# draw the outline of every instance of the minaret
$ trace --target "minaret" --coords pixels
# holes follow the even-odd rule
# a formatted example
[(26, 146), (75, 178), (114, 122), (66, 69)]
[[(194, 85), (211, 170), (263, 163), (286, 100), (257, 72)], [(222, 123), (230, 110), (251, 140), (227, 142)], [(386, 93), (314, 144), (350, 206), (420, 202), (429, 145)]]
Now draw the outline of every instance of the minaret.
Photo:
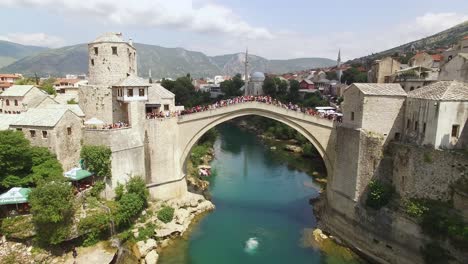
[(337, 61), (337, 73), (338, 83), (341, 83), (342, 71), (340, 67), (341, 67), (341, 51), (339, 48), (339, 51)]
[(248, 57), (248, 46), (246, 49), (244, 65), (245, 69), (244, 70), (244, 79), (245, 77), (244, 84), (245, 82), (244, 87), (245, 87), (244, 92), (245, 95), (249, 95), (249, 89), (248, 84), (249, 80), (248, 75), (248, 62), (249, 64)]
[(149, 69), (149, 83), (153, 83), (151, 72), (151, 69)]

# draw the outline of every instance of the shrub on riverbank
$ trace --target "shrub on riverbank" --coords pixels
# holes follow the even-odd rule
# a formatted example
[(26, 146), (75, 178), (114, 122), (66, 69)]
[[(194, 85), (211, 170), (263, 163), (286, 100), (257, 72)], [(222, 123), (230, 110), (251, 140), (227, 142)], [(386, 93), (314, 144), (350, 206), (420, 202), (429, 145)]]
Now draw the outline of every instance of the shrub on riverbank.
[(174, 208), (168, 206), (164, 206), (158, 211), (157, 215), (158, 219), (165, 223), (168, 223), (172, 221), (174, 214)]
[(378, 180), (373, 180), (369, 183), (368, 188), (369, 188), (367, 197), (366, 201), (366, 205), (372, 208), (377, 210), (387, 205), (390, 201), (394, 192), (394, 188), (390, 185), (382, 182)]
[(125, 192), (121, 193), (117, 196), (116, 195), (117, 209), (115, 210), (114, 217), (117, 224), (121, 227), (127, 227), (141, 212), (147, 205), (147, 201), (149, 194), (144, 181), (141, 177), (132, 177), (125, 186)]
[(69, 183), (62, 181), (55, 181), (53, 182), (45, 183), (32, 190), (29, 196), (29, 202), (31, 206), (31, 211), (33, 216), (33, 220), (36, 232), (36, 237), (39, 242), (44, 245), (55, 245), (64, 241), (68, 238), (70, 229), (73, 221), (74, 209), (74, 198), (72, 188)]

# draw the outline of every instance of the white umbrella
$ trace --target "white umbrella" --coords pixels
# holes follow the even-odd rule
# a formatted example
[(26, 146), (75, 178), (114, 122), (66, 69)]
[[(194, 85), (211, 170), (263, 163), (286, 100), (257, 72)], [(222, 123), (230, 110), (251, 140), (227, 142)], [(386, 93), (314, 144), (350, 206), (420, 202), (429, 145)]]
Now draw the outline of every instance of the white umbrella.
[(94, 117), (84, 122), (85, 125), (103, 125), (104, 123), (104, 122)]

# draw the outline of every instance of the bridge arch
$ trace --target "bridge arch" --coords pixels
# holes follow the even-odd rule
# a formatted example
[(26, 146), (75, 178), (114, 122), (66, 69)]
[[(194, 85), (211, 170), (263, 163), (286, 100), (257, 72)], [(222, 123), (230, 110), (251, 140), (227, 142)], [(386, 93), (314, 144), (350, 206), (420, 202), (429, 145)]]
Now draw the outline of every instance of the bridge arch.
[(334, 153), (330, 153), (330, 141), (331, 133), (334, 127), (333, 122), (329, 120), (325, 120), (298, 112), (260, 103), (244, 103), (242, 107), (236, 106), (229, 106), (224, 108), (208, 111), (209, 113), (203, 112), (181, 117), (179, 121), (180, 133), (187, 136), (181, 136), (180, 149), (181, 156), (179, 161), (182, 167), (180, 171), (185, 172), (187, 158), (191, 150), (201, 137), (209, 130), (225, 122), (239, 117), (253, 115), (264, 117), (278, 121), (296, 130), (302, 135), (316, 148), (323, 160), (329, 177), (333, 174), (333, 169)]

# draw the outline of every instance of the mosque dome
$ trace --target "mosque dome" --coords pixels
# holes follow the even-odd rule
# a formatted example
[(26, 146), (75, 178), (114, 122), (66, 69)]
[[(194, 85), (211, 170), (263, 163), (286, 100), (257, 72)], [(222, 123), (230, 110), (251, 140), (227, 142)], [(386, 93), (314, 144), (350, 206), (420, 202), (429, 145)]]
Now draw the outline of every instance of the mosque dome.
[(265, 76), (264, 73), (260, 72), (254, 72), (251, 76), (250, 80), (254, 82), (263, 82), (265, 80)]

